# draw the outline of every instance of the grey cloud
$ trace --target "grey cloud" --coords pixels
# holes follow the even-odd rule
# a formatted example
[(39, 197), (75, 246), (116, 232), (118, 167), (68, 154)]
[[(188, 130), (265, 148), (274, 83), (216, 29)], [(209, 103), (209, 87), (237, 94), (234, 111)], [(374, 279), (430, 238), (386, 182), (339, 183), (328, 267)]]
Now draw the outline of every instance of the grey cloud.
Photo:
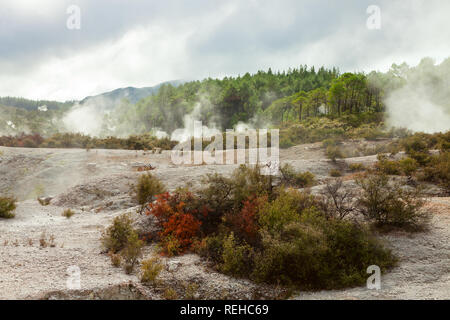
[[(299, 0), (272, 1), (266, 0), (193, 1), (99, 0), (45, 0), (40, 8), (27, 7), (23, 12), (4, 4), (0, 9), (0, 69), (0, 94), (30, 95), (30, 87), (37, 93), (36, 86), (42, 86), (41, 93), (69, 99), (120, 86), (137, 85), (152, 85), (166, 80), (242, 74), (268, 68), (285, 69), (303, 64), (338, 66), (342, 71), (368, 70), (375, 68), (385, 69), (393, 62), (417, 63), (422, 56), (430, 56), (440, 60), (450, 54), (450, 23), (446, 15), (450, 10), (450, 2), (417, 0), (359, 0), (355, 1)], [(65, 26), (67, 15), (65, 10), (69, 4), (79, 5), (82, 11), (82, 29), (77, 31), (68, 31)], [(366, 8), (372, 4), (379, 5), (382, 11), (382, 30), (372, 31), (366, 28)], [(60, 59), (65, 67), (55, 67), (55, 59)], [(20, 77), (27, 78), (27, 83), (19, 87)], [(75, 79), (64, 73), (78, 73)], [(26, 0), (1, 0), (6, 3)], [(92, 55), (108, 57), (96, 60)], [(135, 48), (126, 48), (127, 44), (139, 46)], [(15, 82), (5, 86), (1, 81)]]

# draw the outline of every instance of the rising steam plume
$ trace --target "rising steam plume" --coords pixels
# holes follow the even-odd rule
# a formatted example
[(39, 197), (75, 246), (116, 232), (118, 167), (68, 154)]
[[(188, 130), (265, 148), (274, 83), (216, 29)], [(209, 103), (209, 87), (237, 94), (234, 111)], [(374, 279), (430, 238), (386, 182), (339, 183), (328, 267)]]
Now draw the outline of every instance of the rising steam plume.
[(403, 83), (399, 88), (390, 92), (385, 99), (387, 114), (387, 122), (389, 126), (406, 128), (416, 132), (424, 132), (429, 133), (442, 132), (450, 130), (450, 59), (446, 60), (437, 66), (432, 60), (427, 58), (422, 60), (420, 64), (413, 68), (407, 68), (405, 65), (398, 71)]

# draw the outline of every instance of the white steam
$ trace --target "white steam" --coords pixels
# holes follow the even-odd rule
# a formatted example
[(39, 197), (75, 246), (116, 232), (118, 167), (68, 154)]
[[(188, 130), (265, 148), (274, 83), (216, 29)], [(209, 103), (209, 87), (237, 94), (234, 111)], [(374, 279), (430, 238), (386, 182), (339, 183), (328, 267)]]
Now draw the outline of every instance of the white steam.
[(167, 138), (171, 137), (166, 133), (167, 132), (157, 129), (152, 132), (155, 137), (159, 139)]
[(392, 93), (386, 100), (388, 116), (388, 122), (389, 126), (406, 128), (416, 132), (425, 132), (427, 133), (442, 132), (450, 130), (450, 112), (449, 108), (444, 106), (433, 103), (426, 93), (421, 90), (407, 86)]
[(61, 120), (65, 131), (99, 137), (111, 134), (114, 135), (116, 129), (111, 121), (109, 121), (111, 117), (116, 115), (116, 107), (117, 103), (112, 99), (101, 97), (94, 97), (96, 98), (91, 98), (81, 104), (77, 103), (67, 112), (64, 115)]
[(104, 111), (98, 109), (95, 105), (89, 104), (85, 105), (77, 105), (73, 107), (70, 111), (66, 113), (62, 119), (62, 121), (66, 129), (70, 132), (82, 133), (88, 135), (95, 136), (99, 136), (102, 130), (104, 114)]
[(419, 65), (413, 68), (407, 68), (407, 66), (402, 66), (393, 71), (403, 83), (399, 88), (393, 91), (386, 97), (385, 101), (387, 112), (387, 122), (389, 126), (406, 128), (416, 132), (419, 131), (429, 133), (449, 131), (450, 129), (450, 58), (436, 66), (431, 59), (427, 58), (421, 61)]
[(171, 135), (171, 140), (174, 141), (183, 142), (187, 141), (193, 137), (196, 138), (209, 138), (221, 133), (221, 130), (217, 129), (215, 123), (210, 123), (206, 125), (203, 124), (201, 132), (197, 132), (200, 130), (194, 130), (194, 125), (196, 121), (201, 121), (202, 104), (198, 102), (191, 113), (184, 116), (184, 128), (180, 128), (173, 131)]

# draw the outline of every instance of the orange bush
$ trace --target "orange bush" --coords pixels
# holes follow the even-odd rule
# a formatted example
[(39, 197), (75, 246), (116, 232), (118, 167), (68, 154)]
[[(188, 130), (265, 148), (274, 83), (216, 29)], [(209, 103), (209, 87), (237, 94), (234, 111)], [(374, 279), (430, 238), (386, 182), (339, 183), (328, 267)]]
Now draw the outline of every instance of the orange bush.
[(196, 237), (198, 237), (200, 231), (201, 221), (194, 216), (200, 212), (196, 209), (188, 208), (182, 198), (192, 199), (194, 197), (190, 194), (181, 194), (177, 193), (172, 195), (169, 193), (164, 193), (157, 196), (157, 200), (151, 204), (146, 212), (147, 215), (152, 214), (157, 218), (162, 228), (160, 235), (164, 249), (163, 253), (171, 255), (181, 254), (190, 249)]

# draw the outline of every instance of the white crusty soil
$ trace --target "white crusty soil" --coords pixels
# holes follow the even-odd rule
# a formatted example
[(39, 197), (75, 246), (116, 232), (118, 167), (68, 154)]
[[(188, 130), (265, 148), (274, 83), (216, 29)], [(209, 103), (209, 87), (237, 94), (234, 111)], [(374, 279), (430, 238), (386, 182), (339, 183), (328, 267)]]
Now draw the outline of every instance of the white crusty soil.
[[(135, 169), (138, 164), (150, 164), (156, 167), (153, 172), (172, 190), (189, 182), (194, 188), (199, 186), (201, 176), (210, 173), (230, 174), (237, 165), (174, 166), (168, 153), (158, 154), (121, 150), (41, 149), (7, 148), (0, 147), (0, 194), (12, 194), (20, 199), (14, 220), (0, 220), (0, 299), (44, 298), (49, 299), (162, 299), (167, 288), (173, 288), (182, 298), (187, 286), (196, 284), (195, 298), (235, 298), (242, 299), (283, 297), (283, 289), (257, 286), (249, 281), (234, 279), (215, 272), (197, 256), (192, 254), (164, 260), (165, 268), (161, 276), (162, 282), (152, 287), (141, 286), (137, 275), (126, 275), (123, 270), (112, 266), (108, 256), (103, 254), (99, 239), (102, 231), (118, 215), (128, 211), (136, 216), (136, 208), (128, 192), (139, 174)], [(383, 237), (400, 259), (399, 266), (382, 277), (382, 290), (371, 291), (364, 288), (330, 291), (295, 293), (293, 299), (450, 299), (450, 198), (436, 198), (431, 200), (427, 207), (433, 216), (430, 232), (411, 235), (396, 233)], [(308, 170), (316, 174), (320, 180), (325, 178), (334, 164), (325, 159), (319, 144), (309, 144), (281, 151), (281, 161), (293, 164), (297, 169)], [(72, 266), (80, 267), (81, 290), (67, 290), (68, 275), (67, 269)], [(51, 195), (55, 197), (50, 206), (41, 206), (35, 199), (38, 194)], [(373, 163), (377, 157), (371, 156), (346, 160), (350, 162)], [(54, 236), (54, 246), (40, 247), (40, 241), (44, 232), (48, 242), (50, 237)], [(65, 208), (72, 208), (76, 213), (70, 220), (60, 215)], [(155, 247), (146, 247), (144, 259), (157, 252)]]

